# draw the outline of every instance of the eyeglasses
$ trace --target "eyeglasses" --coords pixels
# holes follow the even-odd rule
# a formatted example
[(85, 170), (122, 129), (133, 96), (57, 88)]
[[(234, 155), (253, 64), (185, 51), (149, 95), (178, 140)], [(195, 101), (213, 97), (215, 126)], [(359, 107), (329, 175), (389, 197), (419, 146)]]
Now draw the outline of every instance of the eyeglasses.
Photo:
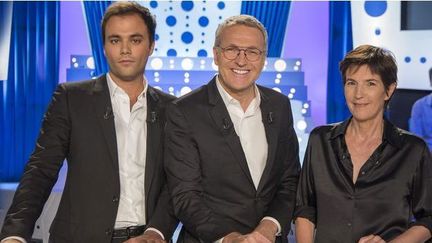
[(222, 52), (224, 57), (229, 60), (233, 60), (237, 58), (240, 54), (241, 51), (243, 51), (246, 59), (249, 61), (258, 61), (263, 53), (264, 52), (256, 48), (246, 48), (230, 47), (232, 46), (224, 48), (220, 47), (216, 47), (219, 48)]

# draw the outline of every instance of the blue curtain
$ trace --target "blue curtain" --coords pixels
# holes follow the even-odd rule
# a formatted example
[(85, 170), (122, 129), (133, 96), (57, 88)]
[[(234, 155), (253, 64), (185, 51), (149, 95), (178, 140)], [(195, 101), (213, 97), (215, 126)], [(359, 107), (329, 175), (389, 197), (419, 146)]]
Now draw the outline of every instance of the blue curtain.
[(291, 1), (243, 1), (241, 7), (241, 14), (246, 14), (251, 15), (255, 17), (260, 21), (261, 21), (266, 28), (268, 33), (268, 57), (280, 57), (282, 52), (284, 37), (289, 14), (290, 7)]
[(330, 9), (329, 14), (329, 48), (328, 71), (327, 100), (327, 122), (332, 123), (344, 120), (350, 116), (350, 113), (346, 104), (344, 96), (342, 78), (339, 69), (339, 63), (343, 58), (347, 52), (353, 49), (351, 14), (351, 9), (350, 2), (345, 1), (343, 2), (330, 2), (329, 5)]
[(111, 1), (83, 1), (83, 5), (91, 44), (93, 57), (95, 62), (95, 77), (105, 73), (109, 70), (103, 51), (103, 41), (102, 37), (101, 24), (102, 18), (106, 9), (111, 3)]
[(0, 83), (0, 112), (1, 116), (0, 123), (1, 132), (0, 141), (0, 181), (18, 181), (21, 175), (26, 162), (34, 147), (43, 116), (58, 81), (59, 45), (59, 2), (13, 2), (12, 29), (9, 62), (8, 79)]

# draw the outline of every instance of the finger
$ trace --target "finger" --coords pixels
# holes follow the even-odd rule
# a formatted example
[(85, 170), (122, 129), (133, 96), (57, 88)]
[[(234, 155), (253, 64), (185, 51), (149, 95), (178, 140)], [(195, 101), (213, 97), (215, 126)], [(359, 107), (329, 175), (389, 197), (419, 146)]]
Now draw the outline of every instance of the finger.
[(365, 236), (361, 238), (360, 239), (358, 242), (359, 243), (366, 243), (376, 235), (367, 235), (369, 236)]

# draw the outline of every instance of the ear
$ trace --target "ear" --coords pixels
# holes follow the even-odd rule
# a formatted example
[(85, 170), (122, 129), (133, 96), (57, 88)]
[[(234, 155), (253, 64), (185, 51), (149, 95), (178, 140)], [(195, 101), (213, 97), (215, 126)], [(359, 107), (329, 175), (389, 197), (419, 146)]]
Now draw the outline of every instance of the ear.
[(391, 84), (386, 92), (386, 96), (385, 101), (389, 100), (392, 96), (395, 90), (396, 90), (396, 86), (397, 86), (396, 82), (395, 82)]
[(219, 65), (218, 60), (218, 51), (216, 47), (213, 47), (213, 53), (214, 63), (217, 65)]
[(154, 40), (150, 47), (149, 56), (151, 56), (154, 50), (155, 45), (155, 41)]

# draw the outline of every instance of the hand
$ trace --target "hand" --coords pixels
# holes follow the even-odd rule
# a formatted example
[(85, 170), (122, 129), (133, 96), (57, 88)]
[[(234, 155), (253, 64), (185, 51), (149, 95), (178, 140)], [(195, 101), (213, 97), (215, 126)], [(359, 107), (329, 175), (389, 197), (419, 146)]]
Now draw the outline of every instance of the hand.
[(9, 239), (2, 241), (2, 243), (23, 243), (21, 241), (14, 239)]
[(238, 232), (232, 232), (224, 237), (222, 243), (239, 243), (243, 241), (246, 237), (247, 236), (243, 235)]
[(367, 235), (369, 236), (365, 236), (361, 238), (358, 242), (359, 243), (385, 243), (385, 242), (380, 236), (376, 235)]
[(269, 243), (275, 242), (276, 236), (278, 229), (277, 225), (272, 221), (270, 220), (265, 219), (260, 222), (260, 223), (250, 235), (255, 239), (259, 239), (261, 240), (257, 242), (263, 242), (264, 238), (268, 240)]
[(270, 243), (275, 242), (274, 238), (272, 242), (272, 240), (270, 240), (257, 231), (255, 231), (247, 235), (246, 236), (240, 243)]
[(150, 230), (148, 230), (144, 232), (144, 234), (130, 239), (124, 242), (125, 243), (166, 243), (166, 241), (162, 239), (162, 238), (157, 232)]

